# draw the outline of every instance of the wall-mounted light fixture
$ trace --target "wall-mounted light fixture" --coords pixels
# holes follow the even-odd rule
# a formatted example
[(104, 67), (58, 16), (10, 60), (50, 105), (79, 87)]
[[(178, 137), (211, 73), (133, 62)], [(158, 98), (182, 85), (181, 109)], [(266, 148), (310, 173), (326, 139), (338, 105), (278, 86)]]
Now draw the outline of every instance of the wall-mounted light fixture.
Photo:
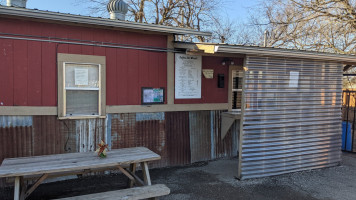
[(222, 63), (221, 63), (223, 66), (228, 65), (234, 65), (235, 64), (233, 60), (229, 58), (227, 58), (225, 57), (222, 61)]

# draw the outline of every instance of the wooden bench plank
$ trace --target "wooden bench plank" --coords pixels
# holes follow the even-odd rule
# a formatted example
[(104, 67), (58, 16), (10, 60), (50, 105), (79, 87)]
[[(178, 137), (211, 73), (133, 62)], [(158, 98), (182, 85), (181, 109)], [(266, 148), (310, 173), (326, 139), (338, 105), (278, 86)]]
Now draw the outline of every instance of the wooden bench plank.
[(42, 156), (29, 157), (9, 159), (5, 159), (0, 168), (0, 177), (5, 177), (22, 176), (42, 174), (49, 173), (64, 172), (87, 169), (92, 169), (112, 167), (119, 165), (126, 165), (126, 164), (143, 162), (152, 161), (161, 159), (161, 157), (157, 154), (143, 147), (120, 149), (109, 151), (107, 158), (102, 159), (97, 156), (94, 152), (62, 154)]
[(89, 200), (87, 199), (94, 200), (134, 200), (152, 198), (167, 195), (170, 193), (170, 189), (166, 186), (163, 184), (159, 184), (155, 185), (139, 187), (138, 187), (120, 190), (106, 192), (100, 193), (92, 194), (59, 199), (62, 200)]
[[(7, 158), (3, 161), (2, 165), (18, 165), (31, 163), (35, 163), (53, 161), (63, 160), (74, 159), (80, 159), (86, 154), (96, 154), (93, 152), (78, 152), (76, 153), (71, 153), (61, 154), (49, 155), (35, 156), (27, 157)], [(154, 153), (148, 149), (144, 147), (136, 147), (132, 148), (114, 149), (108, 152), (114, 152), (119, 153), (124, 155), (125, 154), (129, 155), (133, 154), (137, 154)]]

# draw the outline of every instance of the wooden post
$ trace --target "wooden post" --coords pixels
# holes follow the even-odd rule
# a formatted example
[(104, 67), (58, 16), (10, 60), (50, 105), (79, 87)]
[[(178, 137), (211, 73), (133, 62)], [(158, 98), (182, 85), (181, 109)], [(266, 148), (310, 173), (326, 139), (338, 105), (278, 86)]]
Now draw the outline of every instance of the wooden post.
[[(132, 163), (131, 165), (130, 163), (130, 167), (129, 171), (134, 175), (136, 170), (136, 163)], [(128, 187), (131, 188), (133, 187), (134, 183), (135, 182), (129, 179), (128, 183)]]
[(145, 184), (147, 185), (151, 185), (151, 181), (149, 172), (147, 162), (142, 162), (141, 165), (142, 170)]
[(16, 176), (18, 177), (15, 177), (14, 193), (14, 200), (20, 200), (20, 177)]

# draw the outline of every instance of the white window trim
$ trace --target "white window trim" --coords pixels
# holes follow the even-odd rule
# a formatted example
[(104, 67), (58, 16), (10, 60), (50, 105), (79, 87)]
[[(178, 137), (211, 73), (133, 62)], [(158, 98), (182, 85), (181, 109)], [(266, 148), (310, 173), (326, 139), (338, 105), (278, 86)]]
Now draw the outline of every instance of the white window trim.
[[(238, 91), (242, 93), (243, 93), (243, 89), (233, 89), (233, 71), (236, 70), (244, 72), (244, 68), (242, 66), (230, 65), (229, 67), (229, 71), (228, 88), (228, 101), (229, 107), (228, 111), (231, 112), (241, 112), (242, 108), (236, 109), (232, 109), (232, 91)], [(242, 82), (243, 83), (242, 88), (244, 88), (244, 74), (241, 78), (243, 79)], [(242, 102), (241, 101), (241, 106), (243, 106)]]

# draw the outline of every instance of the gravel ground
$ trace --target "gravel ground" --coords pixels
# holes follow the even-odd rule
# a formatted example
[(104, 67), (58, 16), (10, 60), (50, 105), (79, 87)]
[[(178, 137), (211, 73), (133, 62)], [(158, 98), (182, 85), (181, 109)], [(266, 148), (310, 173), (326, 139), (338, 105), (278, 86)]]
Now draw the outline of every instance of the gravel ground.
[[(344, 153), (342, 155), (343, 160), (341, 166), (330, 168), (299, 172), (285, 175), (240, 181), (235, 178), (237, 174), (237, 159), (226, 159), (208, 162), (198, 163), (191, 166), (150, 170), (153, 184), (158, 183), (165, 183), (171, 190), (171, 194), (160, 199), (167, 200), (178, 200), (191, 199), (198, 200), (202, 199), (206, 200), (227, 199), (250, 199), (257, 200), (262, 199), (273, 200), (298, 199), (312, 200), (316, 199), (331, 200), (356, 200), (356, 154)], [(125, 187), (126, 178), (119, 174), (110, 174), (112, 175), (84, 177), (83, 178), (52, 183), (43, 184), (31, 195), (29, 199), (51, 199), (113, 190)], [(12, 199), (13, 189), (11, 188), (0, 189), (0, 199)]]

